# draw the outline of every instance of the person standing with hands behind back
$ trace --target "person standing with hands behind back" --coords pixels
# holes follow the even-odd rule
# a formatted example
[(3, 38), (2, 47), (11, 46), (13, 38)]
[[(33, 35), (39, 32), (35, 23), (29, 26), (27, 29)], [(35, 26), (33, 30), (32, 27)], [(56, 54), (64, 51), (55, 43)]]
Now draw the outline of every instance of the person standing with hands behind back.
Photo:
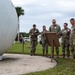
[(36, 37), (39, 35), (39, 31), (36, 27), (36, 24), (33, 24), (33, 28), (32, 29), (31, 28), (29, 32), (30, 38), (30, 46), (31, 44), (30, 48), (31, 52), (30, 51), (31, 55), (31, 56), (35, 54), (37, 43), (38, 38)]

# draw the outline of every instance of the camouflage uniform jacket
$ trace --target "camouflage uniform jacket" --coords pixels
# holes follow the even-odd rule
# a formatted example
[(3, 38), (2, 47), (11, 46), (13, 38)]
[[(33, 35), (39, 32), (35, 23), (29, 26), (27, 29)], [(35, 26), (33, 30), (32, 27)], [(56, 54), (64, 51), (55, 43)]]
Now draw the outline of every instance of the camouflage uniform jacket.
[(71, 38), (75, 39), (75, 25), (71, 27), (71, 36), (70, 34)]
[(60, 37), (61, 29), (59, 25), (56, 24), (56, 26), (52, 25), (50, 26), (49, 31), (51, 32), (55, 32), (60, 39)]
[(66, 29), (62, 29), (61, 34), (62, 38), (62, 42), (66, 41), (66, 39), (68, 43), (69, 42), (70, 36), (70, 31), (72, 31), (68, 28)]
[(45, 33), (49, 31), (46, 30), (43, 30), (41, 33), (41, 39), (42, 41), (46, 41), (46, 37)]
[(37, 36), (39, 35), (39, 30), (37, 29), (33, 29), (33, 28), (29, 31), (30, 39), (33, 40), (37, 40)]

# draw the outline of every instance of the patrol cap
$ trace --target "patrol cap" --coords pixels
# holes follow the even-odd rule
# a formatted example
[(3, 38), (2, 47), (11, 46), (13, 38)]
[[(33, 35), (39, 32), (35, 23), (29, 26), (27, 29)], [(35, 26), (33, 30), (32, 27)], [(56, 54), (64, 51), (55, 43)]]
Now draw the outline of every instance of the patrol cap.
[(33, 27), (36, 27), (36, 24), (33, 24)]

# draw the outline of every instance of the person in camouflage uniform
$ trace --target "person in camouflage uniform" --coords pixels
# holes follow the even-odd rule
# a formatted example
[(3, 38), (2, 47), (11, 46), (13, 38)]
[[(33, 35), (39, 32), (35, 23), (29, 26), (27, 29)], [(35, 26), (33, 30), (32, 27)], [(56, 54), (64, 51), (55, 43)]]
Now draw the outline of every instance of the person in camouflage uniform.
[(73, 18), (71, 18), (70, 20), (71, 26), (72, 24), (71, 30), (70, 41), (71, 51), (73, 55), (74, 61), (75, 59), (75, 19)]
[(33, 28), (29, 31), (30, 39), (30, 43), (31, 47), (30, 45), (31, 52), (31, 56), (35, 54), (37, 43), (37, 38), (38, 40), (37, 36), (39, 35), (39, 30), (37, 29), (35, 24), (33, 24)]
[(67, 26), (69, 25), (66, 23), (64, 23), (64, 29), (62, 29), (61, 34), (62, 40), (61, 38), (62, 50), (62, 54), (64, 59), (65, 57), (65, 49), (67, 52), (67, 56), (69, 59), (70, 53), (69, 46), (70, 46), (69, 42), (70, 38), (70, 31), (71, 31)]
[[(60, 37), (61, 29), (59, 25), (57, 23), (56, 25), (56, 20), (54, 19), (52, 20), (52, 24), (49, 28), (50, 33), (51, 32), (55, 32), (57, 35), (59, 39)], [(56, 48), (57, 57), (59, 54), (59, 48), (58, 47), (54, 47)], [(54, 48), (52, 51), (54, 52)]]
[(45, 33), (49, 31), (46, 30), (46, 26), (45, 25), (41, 28), (43, 28), (43, 31), (41, 33), (41, 38), (42, 44), (43, 56), (45, 53), (46, 51), (46, 57), (48, 54), (48, 45)]

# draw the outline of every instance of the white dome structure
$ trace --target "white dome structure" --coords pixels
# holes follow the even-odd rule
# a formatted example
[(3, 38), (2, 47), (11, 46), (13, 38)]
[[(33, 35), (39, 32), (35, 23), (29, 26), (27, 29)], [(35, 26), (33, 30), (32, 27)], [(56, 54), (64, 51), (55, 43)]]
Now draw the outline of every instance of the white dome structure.
[(15, 39), (17, 33), (18, 25), (18, 20), (15, 8), (12, 3), (11, 0), (0, 0), (0, 59), (2, 59), (2, 55), (9, 47), (10, 49), (10, 47)]

